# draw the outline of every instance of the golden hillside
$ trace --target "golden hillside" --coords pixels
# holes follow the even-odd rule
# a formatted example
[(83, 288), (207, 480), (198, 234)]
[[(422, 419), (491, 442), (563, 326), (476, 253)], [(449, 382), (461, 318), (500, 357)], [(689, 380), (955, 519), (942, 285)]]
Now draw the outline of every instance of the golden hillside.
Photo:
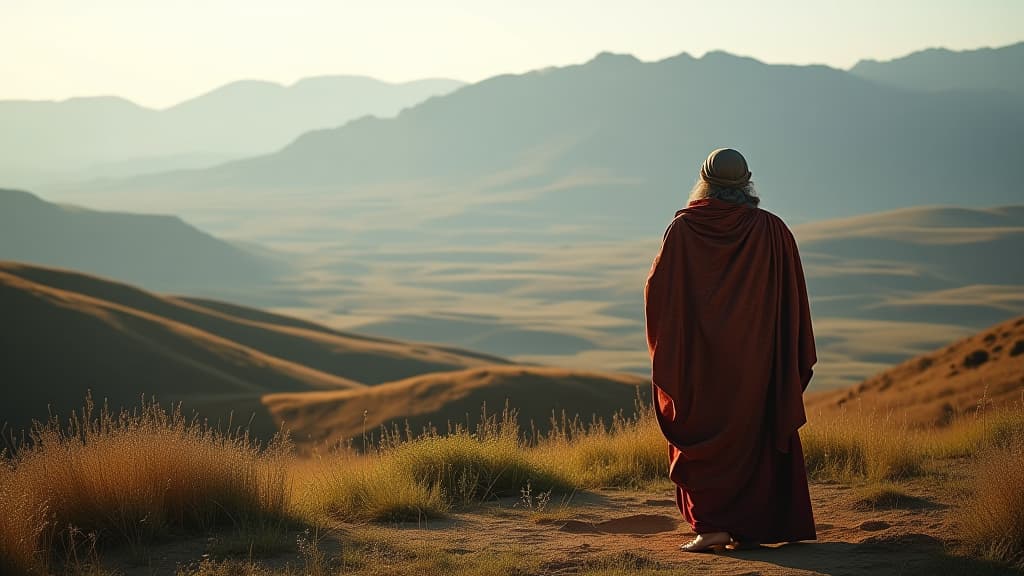
[(859, 403), (865, 408), (888, 411), (915, 424), (945, 424), (958, 414), (964, 414), (983, 403), (999, 405), (1021, 400), (1024, 393), (1024, 317), (1016, 317), (993, 326), (934, 351), (908, 360), (878, 374), (853, 387), (807, 395), (806, 402), (809, 417), (830, 412)]
[(381, 426), (406, 428), (415, 434), (432, 425), (443, 433), (450, 423), (465, 425), (471, 429), (479, 422), (484, 404), (490, 414), (500, 413), (507, 404), (516, 410), (521, 424), (543, 430), (548, 428), (553, 414), (560, 418), (563, 412), (570, 418), (578, 415), (587, 423), (595, 415), (607, 420), (620, 409), (631, 414), (639, 393), (645, 401), (649, 398), (649, 380), (631, 375), (601, 373), (536, 366), (490, 366), (451, 372), (427, 374), (377, 386), (334, 391), (272, 394), (264, 397), (264, 403), (277, 421), (292, 431), (298, 443), (306, 445), (337, 442), (361, 437), (364, 431), (377, 437)]
[(348, 389), (436, 370), (457, 370), (504, 360), (431, 346), (403, 343), (344, 334), (300, 321), (276, 322), (276, 316), (229, 305), (207, 306), (177, 298), (160, 296), (127, 285), (79, 273), (7, 262), (0, 264), (0, 348), (3, 352), (4, 401), (0, 410), (0, 423), (17, 430), (50, 413), (64, 415), (81, 404), (89, 389), (97, 401), (109, 400), (111, 406), (136, 405), (143, 394), (168, 402), (185, 401), (185, 406), (215, 420), (235, 413), (235, 422), (244, 424), (253, 413), (256, 432), (268, 432), (272, 425), (259, 399), (268, 392)]
[(15, 432), (50, 414), (65, 415), (80, 405), (89, 390), (97, 402), (109, 401), (112, 408), (137, 405), (143, 394), (163, 402), (183, 402), (184, 408), (214, 422), (250, 425), (257, 435), (265, 437), (285, 424), (301, 443), (334, 441), (361, 436), (364, 424), (372, 433), (382, 425), (408, 424), (416, 432), (431, 423), (443, 429), (450, 422), (475, 422), (485, 402), (491, 412), (500, 412), (507, 400), (520, 412), (521, 420), (545, 427), (552, 413), (610, 416), (621, 409), (631, 410), (644, 378), (511, 364), (501, 358), (438, 346), (347, 334), (306, 321), (221, 302), (159, 295), (109, 280), (70, 271), (0, 261), (0, 348), (4, 355), (5, 402), (0, 406), (0, 424)]

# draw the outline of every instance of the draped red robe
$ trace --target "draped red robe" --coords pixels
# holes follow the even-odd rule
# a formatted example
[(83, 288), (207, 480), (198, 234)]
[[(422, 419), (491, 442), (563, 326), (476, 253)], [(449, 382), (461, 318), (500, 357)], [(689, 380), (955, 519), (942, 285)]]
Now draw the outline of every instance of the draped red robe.
[(678, 508), (697, 533), (728, 531), (734, 538), (769, 543), (816, 539), (816, 535), (798, 429), (806, 422), (802, 395), (811, 377), (816, 356), (804, 276), (795, 240), (781, 219), (765, 210), (715, 199), (701, 199), (680, 210), (669, 227), (646, 284), (645, 297), (647, 339), (651, 357), (654, 405), (659, 424), (669, 444), (670, 478), (675, 483)]

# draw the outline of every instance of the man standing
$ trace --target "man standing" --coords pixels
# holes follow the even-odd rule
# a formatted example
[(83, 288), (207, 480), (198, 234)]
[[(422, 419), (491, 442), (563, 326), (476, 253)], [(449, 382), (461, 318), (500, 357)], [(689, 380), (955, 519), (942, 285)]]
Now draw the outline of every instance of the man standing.
[(808, 384), (816, 358), (806, 287), (795, 239), (780, 218), (759, 208), (744, 156), (732, 149), (717, 149), (705, 161), (686, 208), (676, 213), (650, 272), (645, 291), (646, 331), (652, 366), (654, 409), (669, 446), (671, 480), (675, 483), (678, 508), (699, 536), (680, 548), (692, 552), (749, 544), (812, 540), (816, 537), (798, 428), (805, 423), (802, 395)]

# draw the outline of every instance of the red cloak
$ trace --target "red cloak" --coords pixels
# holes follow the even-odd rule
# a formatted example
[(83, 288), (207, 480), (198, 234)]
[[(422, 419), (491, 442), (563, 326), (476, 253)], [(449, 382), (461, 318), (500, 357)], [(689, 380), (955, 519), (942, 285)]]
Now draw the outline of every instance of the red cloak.
[(659, 424), (669, 444), (670, 477), (677, 486), (677, 504), (697, 533), (724, 531), (739, 539), (769, 543), (816, 539), (816, 535), (798, 429), (806, 422), (802, 395), (811, 377), (816, 356), (804, 276), (795, 240), (781, 219), (763, 209), (714, 199), (701, 199), (680, 210), (666, 232), (660, 253), (654, 261), (645, 289), (647, 341), (651, 357), (654, 405)]

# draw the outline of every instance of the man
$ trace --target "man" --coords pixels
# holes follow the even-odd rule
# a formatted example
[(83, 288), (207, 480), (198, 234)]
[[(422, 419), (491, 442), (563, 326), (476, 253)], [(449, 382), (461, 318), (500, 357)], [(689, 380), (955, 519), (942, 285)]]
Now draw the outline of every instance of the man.
[(691, 552), (816, 538), (798, 429), (805, 423), (802, 395), (811, 377), (816, 358), (806, 287), (795, 239), (780, 218), (759, 208), (745, 158), (734, 149), (717, 149), (707, 157), (686, 209), (680, 210), (668, 228), (646, 284), (645, 299), (648, 347), (651, 354), (654, 409), (669, 446), (671, 480), (675, 483), (678, 508), (698, 536), (680, 549)]

